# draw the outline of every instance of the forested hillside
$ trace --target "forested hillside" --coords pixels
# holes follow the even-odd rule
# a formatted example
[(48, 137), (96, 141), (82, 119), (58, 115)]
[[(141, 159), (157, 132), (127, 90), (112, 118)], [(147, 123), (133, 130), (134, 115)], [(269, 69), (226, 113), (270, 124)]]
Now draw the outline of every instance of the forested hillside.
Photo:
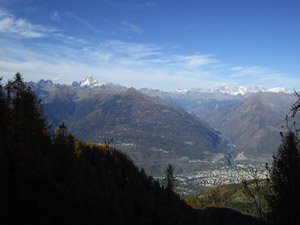
[(68, 133), (66, 127), (62, 123), (53, 134), (48, 133), (40, 104), (29, 88), (25, 86), (19, 74), (17, 74), (14, 80), (5, 86), (5, 90), (1, 86), (0, 107), (1, 119), (0, 186), (1, 224), (123, 224), (199, 224), (196, 212), (184, 203), (172, 190), (161, 187), (159, 183), (138, 169), (126, 155), (115, 149), (86, 143), (75, 139), (72, 135)]

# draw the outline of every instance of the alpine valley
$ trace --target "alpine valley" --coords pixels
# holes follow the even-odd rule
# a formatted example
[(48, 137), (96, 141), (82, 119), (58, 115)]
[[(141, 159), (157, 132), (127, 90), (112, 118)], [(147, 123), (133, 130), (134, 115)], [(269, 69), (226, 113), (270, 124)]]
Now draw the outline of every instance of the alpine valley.
[(217, 89), (183, 89), (172, 92), (166, 92), (146, 88), (138, 90), (110, 83), (101, 83), (89, 76), (84, 79), (64, 85), (54, 84), (51, 80), (28, 83), (41, 101), (49, 124), (54, 130), (60, 123), (64, 122), (70, 132), (78, 138), (88, 142), (103, 144), (113, 139), (111, 146), (122, 150), (134, 161), (137, 166), (144, 168), (148, 174), (160, 178), (163, 174), (166, 167), (170, 162), (174, 167), (178, 183), (178, 191), (185, 195), (200, 191), (203, 187), (212, 186), (218, 184), (237, 182), (246, 173), (248, 168), (253, 166), (260, 171), (260, 176), (264, 177), (264, 164), (272, 161), (272, 155), (277, 149), (281, 141), (280, 132), (285, 125), (285, 117), (289, 112), (289, 108), (296, 100), (294, 94), (286, 91), (282, 88), (267, 89), (262, 87), (221, 87)]

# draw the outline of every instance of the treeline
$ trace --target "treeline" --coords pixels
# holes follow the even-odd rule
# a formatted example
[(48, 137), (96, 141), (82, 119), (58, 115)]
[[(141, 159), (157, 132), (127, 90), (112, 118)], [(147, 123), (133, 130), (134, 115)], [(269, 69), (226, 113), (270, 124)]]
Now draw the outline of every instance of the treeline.
[(0, 208), (0, 218), (1, 224), (73, 224), (156, 224), (199, 224), (197, 213), (183, 202), (170, 188), (164, 188), (160, 186), (159, 182), (146, 175), (143, 170), (139, 170), (125, 154), (113, 148), (84, 143), (68, 133), (63, 123), (53, 133), (49, 133), (41, 105), (30, 88), (25, 85), (20, 74), (17, 74), (13, 81), (9, 81), (5, 86), (0, 85)]

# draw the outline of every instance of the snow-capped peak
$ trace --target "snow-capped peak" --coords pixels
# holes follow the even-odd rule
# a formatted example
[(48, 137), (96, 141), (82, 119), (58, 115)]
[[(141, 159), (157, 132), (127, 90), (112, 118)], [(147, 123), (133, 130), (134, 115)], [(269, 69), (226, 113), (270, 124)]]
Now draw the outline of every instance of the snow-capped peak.
[(237, 86), (236, 87), (222, 86), (216, 90), (216, 92), (220, 92), (225, 94), (236, 95), (244, 95), (252, 93), (261, 92), (267, 92), (267, 89), (263, 87), (257, 86), (253, 87)]
[(278, 92), (291, 93), (287, 91), (286, 90), (286, 89), (282, 87), (278, 87), (270, 88), (269, 89), (261, 86), (247, 87), (241, 86), (237, 86), (239, 87), (230, 87), (232, 88), (226, 87), (225, 91), (222, 91), (222, 89), (223, 87), (218, 88), (217, 91), (228, 94), (235, 95), (242, 95), (251, 94), (259, 92)]
[(109, 84), (109, 83), (104, 82), (100, 82), (96, 80), (91, 76), (86, 76), (85, 78), (79, 81), (75, 81), (71, 83), (72, 86), (76, 86), (92, 88), (97, 87), (103, 86)]
[(286, 91), (286, 89), (282, 87), (277, 87), (268, 89), (264, 87), (258, 86), (251, 87), (239, 86), (232, 87), (226, 86), (222, 86), (218, 88), (208, 89), (201, 89), (203, 88), (198, 89), (192, 88), (194, 89), (178, 89), (174, 92), (181, 94), (184, 94), (190, 91), (192, 92), (211, 93), (219, 93), (233, 95), (242, 95), (251, 94), (259, 92), (278, 92), (291, 93), (288, 91)]
[(67, 85), (75, 87), (87, 88), (92, 89), (98, 88), (103, 89), (107, 89), (117, 91), (122, 91), (127, 88), (117, 84), (115, 84), (108, 82), (100, 82), (95, 79), (91, 76), (86, 76), (85, 78), (79, 81), (74, 81), (71, 83), (67, 84)]

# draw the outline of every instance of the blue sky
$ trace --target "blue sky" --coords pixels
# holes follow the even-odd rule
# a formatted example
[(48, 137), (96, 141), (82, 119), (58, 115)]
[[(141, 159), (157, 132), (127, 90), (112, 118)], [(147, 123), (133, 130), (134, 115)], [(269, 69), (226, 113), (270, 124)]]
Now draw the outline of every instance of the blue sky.
[(247, 86), (284, 87), (290, 90), (300, 90), (300, 1), (296, 0), (191, 0), (180, 1), (168, 0), (153, 1), (147, 0), (95, 0), (91, 1), (67, 0), (62, 1), (28, 0), (0, 0), (0, 75), (4, 80), (11, 79), (16, 72), (20, 72), (26, 81), (37, 81), (41, 79), (50, 79), (59, 84), (81, 79), (86, 76), (92, 76), (100, 81), (111, 82), (137, 88), (147, 87), (164, 90), (174, 90), (178, 88), (214, 88), (225, 84), (231, 86), (242, 85)]

